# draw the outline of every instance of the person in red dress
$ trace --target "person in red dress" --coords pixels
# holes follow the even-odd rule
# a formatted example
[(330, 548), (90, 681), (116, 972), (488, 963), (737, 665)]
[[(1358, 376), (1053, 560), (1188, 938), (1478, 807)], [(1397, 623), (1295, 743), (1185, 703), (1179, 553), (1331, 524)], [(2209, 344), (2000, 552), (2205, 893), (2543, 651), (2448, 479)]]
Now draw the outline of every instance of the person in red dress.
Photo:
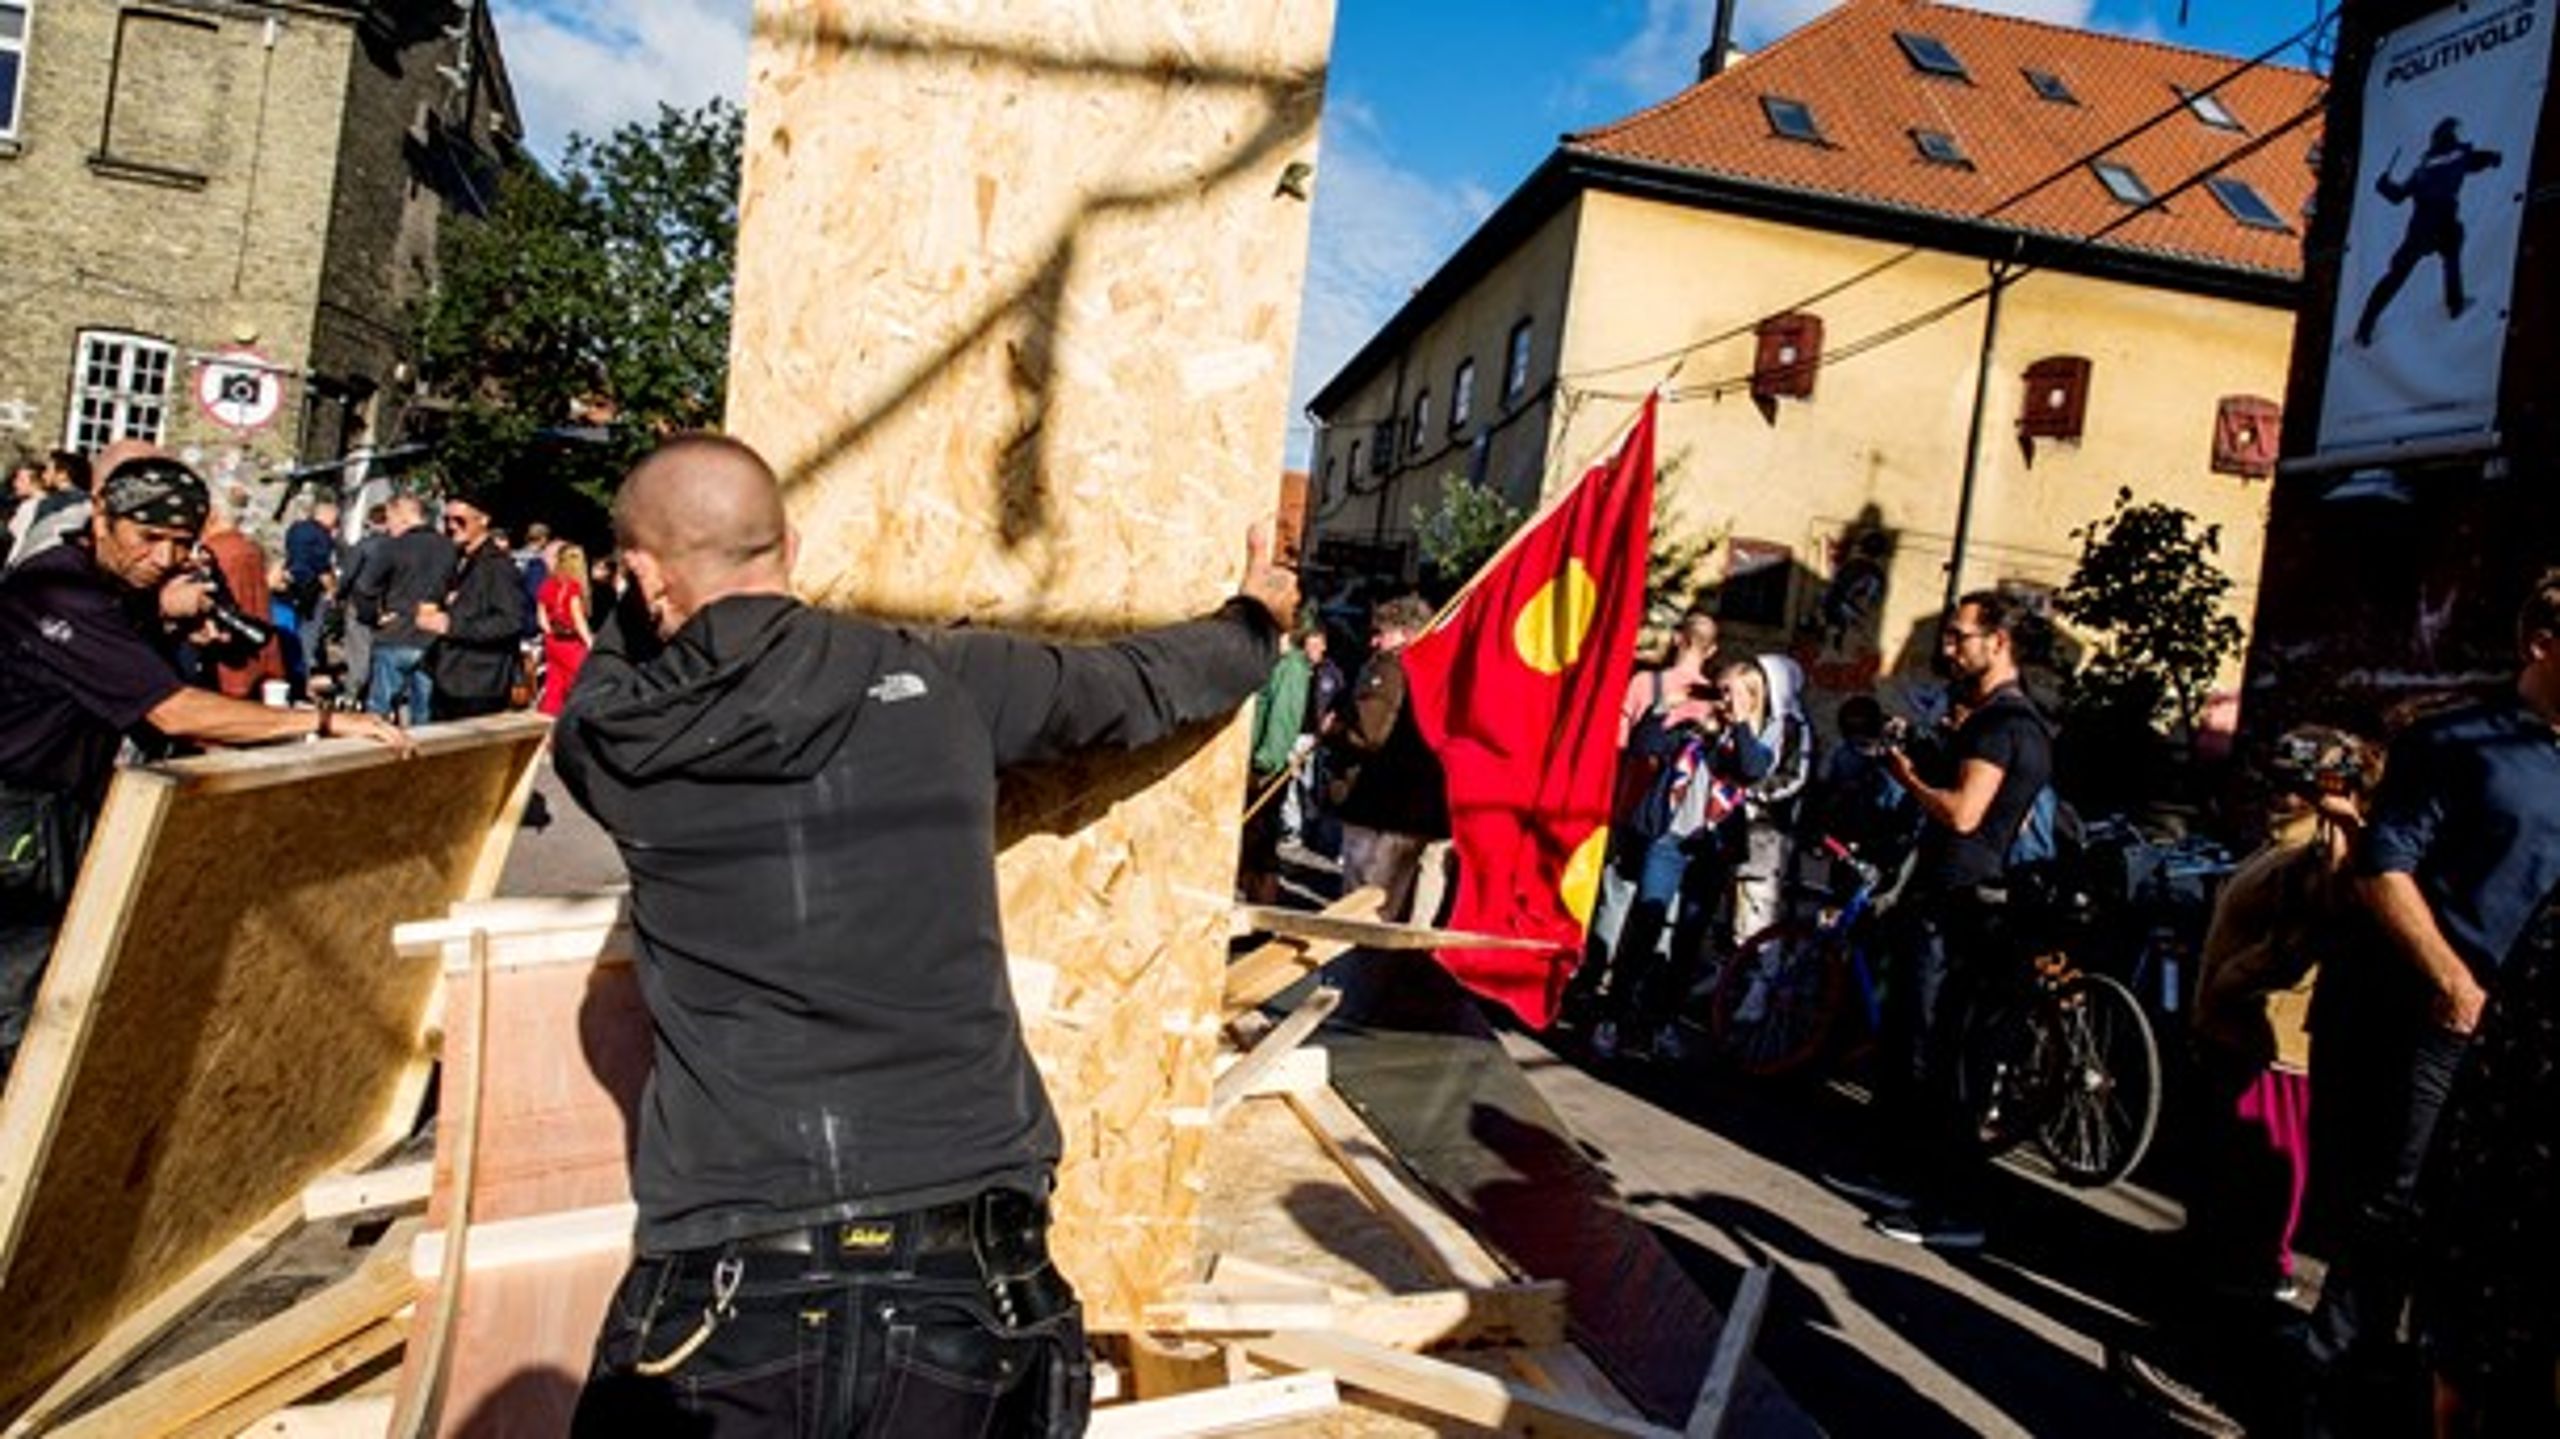
[(538, 709), (544, 714), (557, 717), (563, 707), (589, 651), (592, 638), (588, 598), (588, 570), (583, 549), (575, 544), (565, 544), (536, 595), (541, 620), (544, 680)]

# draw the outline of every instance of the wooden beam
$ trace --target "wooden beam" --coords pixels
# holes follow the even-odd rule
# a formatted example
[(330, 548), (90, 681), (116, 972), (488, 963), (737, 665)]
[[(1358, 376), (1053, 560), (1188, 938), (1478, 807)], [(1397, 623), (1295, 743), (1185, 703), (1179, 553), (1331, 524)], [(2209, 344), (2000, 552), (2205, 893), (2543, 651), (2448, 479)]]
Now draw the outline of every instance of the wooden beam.
[(1095, 1410), (1086, 1432), (1093, 1439), (1175, 1439), (1236, 1433), (1285, 1422), (1306, 1420), (1339, 1407), (1339, 1392), (1330, 1374), (1304, 1373)]
[(241, 1431), (242, 1439), (381, 1439), (388, 1429), (395, 1401), (390, 1394), (374, 1394), (319, 1404), (291, 1407), (273, 1414)]
[(1771, 1266), (1757, 1263), (1745, 1271), (1719, 1333), (1716, 1347), (1699, 1395), (1683, 1433), (1683, 1439), (1718, 1439), (1728, 1418), (1765, 1313), (1773, 1276)]
[[(1230, 964), (1225, 975), (1223, 1004), (1230, 1014), (1257, 1008), (1355, 946), (1343, 941), (1313, 941), (1285, 936), (1270, 940)], [(1384, 902), (1384, 891), (1367, 886), (1346, 895), (1320, 912), (1326, 916), (1351, 920), (1375, 919)]]
[(1266, 932), (1287, 937), (1382, 950), (1430, 950), (1454, 948), (1548, 951), (1557, 947), (1549, 941), (1490, 935), (1372, 919), (1349, 919), (1315, 912), (1264, 906), (1238, 905), (1237, 919), (1244, 932)]
[(1504, 1349), (1500, 1355), (1524, 1380), (1541, 1390), (1568, 1397), (1596, 1409), (1639, 1420), (1644, 1417), (1582, 1350), (1568, 1342)]
[(1560, 1281), (1534, 1281), (1471, 1289), (1450, 1289), (1388, 1296), (1337, 1305), (1333, 1329), (1348, 1337), (1405, 1351), (1494, 1346), (1550, 1346), (1564, 1343), (1566, 1286)]
[[(482, 1223), (471, 1227), (463, 1264), (472, 1273), (600, 1253), (629, 1245), (636, 1227), (636, 1206), (628, 1201), (614, 1204)], [(428, 1230), (418, 1235), (411, 1254), (411, 1271), (423, 1284), (441, 1281), (452, 1245), (445, 1230)]]
[(1514, 1278), (1453, 1218), (1414, 1190), (1382, 1143), (1336, 1093), (1329, 1089), (1285, 1098), (1360, 1193), (1440, 1281), (1468, 1288), (1488, 1288), (1508, 1283)]
[(381, 1169), (331, 1175), (306, 1186), (301, 1201), (301, 1217), (308, 1223), (377, 1211), (403, 1209), (424, 1204), (432, 1191), (434, 1161), (422, 1160)]
[(1309, 1037), (1341, 1005), (1341, 991), (1331, 987), (1320, 987), (1260, 1041), (1234, 1066), (1214, 1080), (1210, 1108), (1213, 1119), (1229, 1112), (1265, 1075)]
[(229, 1402), (173, 1432), (169, 1439), (231, 1439), (245, 1428), (399, 1350), (405, 1341), (407, 1324), (395, 1315), (372, 1325), (315, 1354)]
[(1338, 1335), (1315, 1333), (1282, 1333), (1239, 1340), (1239, 1347), (1252, 1359), (1296, 1371), (1330, 1372), (1342, 1385), (1375, 1393), (1439, 1414), (1510, 1435), (1639, 1436), (1643, 1439), (1677, 1439), (1673, 1432), (1572, 1399), (1444, 1361)]
[(490, 994), (490, 939), (484, 930), (469, 939), (471, 1012), (466, 1031), (465, 1057), (458, 1074), (448, 1069), (445, 1081), (452, 1091), (457, 1142), (447, 1159), (451, 1180), (445, 1218), (450, 1235), (451, 1263), (437, 1283), (432, 1314), (423, 1331), (423, 1342), (403, 1363), (408, 1375), (389, 1433), (391, 1439), (419, 1439), (439, 1431), (442, 1393), (469, 1261), (467, 1252), (483, 1110)]
[[(1280, 1097), (1326, 1087), (1330, 1085), (1330, 1065), (1328, 1052), (1323, 1048), (1301, 1044), (1281, 1057), (1245, 1089), (1242, 1097)], [(1213, 1073), (1220, 1077), (1232, 1072), (1248, 1056), (1240, 1054), (1225, 1054), (1218, 1057)]]
[(407, 1251), (415, 1221), (402, 1221), (382, 1238), (354, 1274), (253, 1328), (52, 1431), (63, 1439), (127, 1439), (133, 1435), (167, 1435), (219, 1410), (355, 1336), (382, 1324), (414, 1299), (417, 1285), (408, 1272)]
[(1332, 1294), (1325, 1286), (1310, 1284), (1226, 1284), (1182, 1285), (1166, 1299), (1145, 1306), (1144, 1321), (1151, 1331), (1186, 1335), (1247, 1334), (1303, 1329), (1324, 1330), (1333, 1327), (1337, 1312)]

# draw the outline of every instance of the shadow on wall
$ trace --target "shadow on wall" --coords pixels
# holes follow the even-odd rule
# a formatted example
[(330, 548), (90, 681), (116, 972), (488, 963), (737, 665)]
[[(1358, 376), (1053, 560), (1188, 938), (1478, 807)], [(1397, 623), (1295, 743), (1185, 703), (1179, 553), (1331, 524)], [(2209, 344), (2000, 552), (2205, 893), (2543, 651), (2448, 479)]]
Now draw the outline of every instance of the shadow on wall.
[[(787, 492), (806, 485), (864, 442), (891, 415), (999, 345), (1012, 392), (1010, 407), (989, 410), (985, 423), (1007, 431), (996, 478), (999, 510), (996, 531), (1006, 549), (1018, 549), (1055, 526), (1058, 484), (1047, 426), (1059, 382), (1054, 348), (1081, 238), (1099, 223), (1186, 204), (1266, 167), (1278, 184), (1280, 159), (1312, 137), (1322, 101), (1324, 69), (1262, 73), (1172, 52), (1133, 54), (1100, 50), (1040, 52), (963, 37), (840, 22), (800, 11), (783, 14), (763, 7), (754, 26), (759, 41), (924, 65), (965, 61), (982, 84), (1006, 77), (1028, 89), (1056, 79), (1098, 80), (1158, 94), (1209, 89), (1249, 93), (1260, 100), (1259, 118), (1232, 138), (1211, 165), (1153, 183), (1100, 186), (1085, 196), (1026, 279), (984, 300), (977, 314), (936, 350), (912, 364), (867, 405), (847, 414), (815, 446), (775, 460)], [(1033, 613), (1058, 578), (1055, 555), (1023, 606)], [(788, 152), (789, 132), (777, 130), (770, 142)], [(937, 623), (947, 615), (881, 615)], [(1180, 410), (1167, 409), (1166, 424), (1184, 423)]]

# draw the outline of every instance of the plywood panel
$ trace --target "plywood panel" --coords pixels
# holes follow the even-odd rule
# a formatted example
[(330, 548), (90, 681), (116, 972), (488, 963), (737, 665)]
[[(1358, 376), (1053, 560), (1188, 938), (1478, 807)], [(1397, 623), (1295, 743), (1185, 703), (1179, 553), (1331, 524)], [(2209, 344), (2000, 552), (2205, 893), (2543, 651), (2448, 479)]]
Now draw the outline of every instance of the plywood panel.
[(435, 965), (394, 955), (389, 930), (399, 918), (440, 912), (494, 876), (547, 725), (511, 716), (421, 732), (421, 754), (405, 761), (361, 740), (217, 756), (119, 775), (39, 999), (38, 1014), (0, 1107), (0, 1295), (11, 1343), (0, 1347), (0, 1407), (22, 1397), (101, 1335), (344, 1159), (407, 1121), (400, 1102), (417, 1094)]
[[(801, 539), (801, 586), (826, 603), (928, 622), (964, 620), (1079, 634), (1111, 633), (1206, 611), (1233, 585), (1248, 519), (1268, 508), (1279, 470), (1308, 211), (1290, 167), (1311, 164), (1332, 11), (1326, 0), (901, 0), (759, 0), (752, 53), (729, 424), (782, 470)], [(1226, 916), (1199, 895), (1224, 893), (1231, 876), (1244, 751), (1233, 734), (1008, 786), (1002, 879), (1008, 948), (1059, 966), (1058, 1010), (1079, 1018), (1034, 1043), (1067, 1132), (1057, 1247), (1098, 1329), (1127, 1325), (1149, 1294), (1190, 1277), (1203, 1130), (1186, 1121), (1208, 1103)]]

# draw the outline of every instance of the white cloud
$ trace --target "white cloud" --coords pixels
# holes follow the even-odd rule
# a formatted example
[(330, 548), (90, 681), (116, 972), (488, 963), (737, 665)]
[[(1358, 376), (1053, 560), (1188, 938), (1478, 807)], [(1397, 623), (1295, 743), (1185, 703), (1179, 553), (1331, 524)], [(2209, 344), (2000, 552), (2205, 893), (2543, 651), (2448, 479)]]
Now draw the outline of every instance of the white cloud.
[[(1647, 0), (1644, 17), (1636, 33), (1597, 62), (1600, 73), (1641, 103), (1655, 102), (1694, 82), (1698, 58), (1712, 37), (1715, 0)], [(1737, 10), (1733, 43), (1745, 50), (1762, 48), (1834, 8), (1840, 0), (1758, 0)], [(1964, 7), (2075, 27), (2088, 27), (2094, 15), (2095, 0), (1973, 0)]]
[(1310, 438), (1301, 421), (1306, 403), (1394, 313), (1492, 209), (1499, 197), (1472, 179), (1434, 179), (1399, 165), (1384, 143), (1371, 110), (1350, 96), (1328, 97), (1321, 138), (1308, 270), (1291, 391), (1289, 463), (1304, 465)]
[(748, 0), (493, 0), (492, 10), (509, 73), (526, 119), (529, 142), (537, 154), (556, 158), (571, 132), (600, 137), (624, 124), (653, 118), (660, 102), (688, 110), (715, 96), (739, 101), (745, 84), (749, 13)]

